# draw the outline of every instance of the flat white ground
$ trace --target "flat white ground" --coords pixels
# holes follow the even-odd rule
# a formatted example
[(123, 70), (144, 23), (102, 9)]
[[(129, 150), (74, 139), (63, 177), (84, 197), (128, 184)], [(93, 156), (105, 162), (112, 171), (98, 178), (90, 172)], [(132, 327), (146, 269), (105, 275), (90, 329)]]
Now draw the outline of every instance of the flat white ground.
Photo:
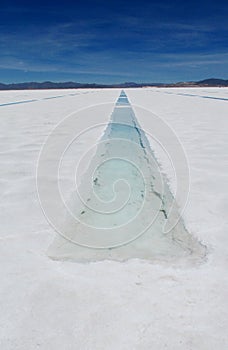
[[(50, 260), (45, 254), (55, 235), (54, 230), (48, 225), (40, 207), (36, 190), (36, 167), (40, 150), (48, 134), (64, 117), (77, 110), (101, 103), (106, 103), (101, 112), (108, 119), (121, 90), (69, 90), (0, 92), (0, 104), (30, 100), (36, 101), (16, 105), (0, 106), (0, 154), (1, 174), (0, 183), (1, 199), (0, 218), (1, 224), (0, 253), (1, 301), (0, 324), (0, 348), (5, 350), (32, 349), (129, 350), (192, 349), (202, 350), (227, 349), (228, 343), (228, 276), (227, 272), (228, 254), (228, 222), (227, 218), (228, 206), (227, 185), (228, 175), (228, 100), (206, 99), (201, 96), (228, 98), (228, 89), (205, 88), (199, 89), (148, 89), (125, 90), (131, 103), (150, 110), (169, 124), (180, 140), (184, 148), (189, 162), (191, 177), (191, 190), (184, 216), (187, 229), (208, 247), (207, 261), (195, 267), (177, 267), (137, 260), (122, 263), (107, 261), (97, 263), (81, 264)], [(174, 178), (167, 160), (155, 149), (156, 155), (169, 179), (171, 190), (175, 188)], [(90, 133), (78, 147), (78, 155), (100, 137), (101, 131)], [(142, 127), (151, 130), (150, 120), (145, 121), (142, 111), (138, 111), (137, 118)]]

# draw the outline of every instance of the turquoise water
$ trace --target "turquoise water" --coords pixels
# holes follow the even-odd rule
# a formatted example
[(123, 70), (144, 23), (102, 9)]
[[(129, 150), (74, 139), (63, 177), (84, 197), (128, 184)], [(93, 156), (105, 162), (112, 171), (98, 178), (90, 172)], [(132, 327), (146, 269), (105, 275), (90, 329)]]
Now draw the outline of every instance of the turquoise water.
[(228, 101), (228, 98), (217, 97), (209, 96), (198, 95), (196, 94), (181, 93), (165, 92), (166, 94), (177, 95), (181, 96), (196, 97), (207, 99), (219, 100), (224, 101)]
[(79, 94), (77, 93), (73, 94), (61, 95), (51, 97), (47, 97), (39, 99), (24, 100), (13, 102), (9, 102), (1, 104), (0, 103), (0, 107), (8, 106), (12, 105), (16, 105), (29, 103), (36, 102), (44, 100), (48, 100), (61, 98), (69, 96), (74, 96)]
[[(104, 134), (98, 143), (96, 152), (83, 178), (77, 180), (78, 188), (73, 194), (69, 206), (73, 217), (65, 219), (64, 238), (59, 236), (55, 240), (50, 248), (50, 256), (61, 259), (68, 259), (76, 261), (89, 261), (100, 260), (108, 258), (122, 261), (130, 258), (157, 259), (169, 260), (178, 258), (189, 257), (193, 260), (204, 255), (205, 249), (186, 231), (182, 218), (173, 230), (165, 234), (163, 229), (168, 216), (169, 211), (174, 199), (162, 174), (144, 132), (140, 127), (132, 107), (124, 91), (122, 91), (118, 99)], [(176, 217), (180, 216), (176, 205)]]

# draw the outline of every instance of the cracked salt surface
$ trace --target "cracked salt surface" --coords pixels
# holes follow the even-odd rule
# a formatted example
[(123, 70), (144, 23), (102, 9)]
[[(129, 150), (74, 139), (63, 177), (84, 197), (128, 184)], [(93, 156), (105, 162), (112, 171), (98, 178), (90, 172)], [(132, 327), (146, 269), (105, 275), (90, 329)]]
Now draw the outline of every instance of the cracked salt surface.
[[(133, 258), (147, 259), (152, 261), (187, 262), (198, 262), (204, 258), (206, 253), (206, 248), (202, 245), (186, 230), (183, 220), (180, 218), (177, 225), (168, 233), (164, 233), (164, 228), (170, 208), (174, 200), (165, 179), (160, 170), (145, 134), (139, 125), (126, 95), (122, 90), (102, 139), (99, 142), (96, 153), (91, 162), (79, 186), (78, 191), (74, 191), (68, 205), (73, 215), (70, 220), (68, 216), (64, 223), (67, 234), (64, 238), (58, 234), (49, 248), (48, 254), (52, 259), (86, 262), (108, 259), (123, 261)], [(179, 217), (177, 206), (174, 202), (175, 210), (174, 220)]]

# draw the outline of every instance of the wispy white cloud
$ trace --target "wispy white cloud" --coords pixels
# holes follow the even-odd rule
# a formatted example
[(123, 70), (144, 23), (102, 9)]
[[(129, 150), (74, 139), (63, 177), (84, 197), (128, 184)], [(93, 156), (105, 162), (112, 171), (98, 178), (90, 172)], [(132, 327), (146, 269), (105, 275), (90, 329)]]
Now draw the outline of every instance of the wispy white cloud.
[[(227, 28), (224, 21), (202, 21), (198, 18), (190, 21), (186, 18), (162, 18), (149, 16), (143, 11), (144, 17), (140, 13), (128, 14), (122, 11), (113, 11), (111, 15), (104, 16), (98, 13), (92, 18), (83, 17), (73, 20), (61, 19), (61, 21), (47, 23), (43, 26), (31, 21), (15, 28), (9, 28), (8, 23), (0, 24), (0, 69), (4, 69), (23, 72), (36, 72), (63, 74), (83, 74), (124, 77), (153, 80), (155, 76), (166, 74), (176, 74), (177, 77), (191, 71), (206, 74), (209, 69), (213, 72), (227, 71), (228, 65), (228, 60), (225, 42), (226, 38)], [(18, 12), (36, 14), (33, 9), (16, 6), (12, 8), (8, 6), (5, 11), (14, 15)], [(157, 13), (172, 9), (172, 3), (153, 5)], [(60, 15), (59, 11), (54, 8), (50, 15)], [(68, 12), (63, 8), (63, 16)], [(122, 5), (127, 9), (127, 4)], [(47, 12), (51, 8), (47, 6)]]

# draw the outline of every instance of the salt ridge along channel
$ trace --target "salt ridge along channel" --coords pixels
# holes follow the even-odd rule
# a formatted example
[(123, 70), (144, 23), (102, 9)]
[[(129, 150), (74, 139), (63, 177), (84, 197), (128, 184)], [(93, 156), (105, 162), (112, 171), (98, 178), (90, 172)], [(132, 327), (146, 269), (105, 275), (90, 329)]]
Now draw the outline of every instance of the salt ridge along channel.
[(202, 261), (206, 253), (206, 248), (191, 235), (186, 229), (182, 217), (170, 232), (165, 233), (164, 228), (171, 206), (174, 202), (175, 218), (179, 217), (178, 208), (158, 164), (145, 134), (138, 123), (133, 110), (124, 91), (122, 91), (117, 101), (109, 123), (97, 146), (96, 153), (92, 159), (83, 178), (78, 180), (79, 186), (73, 192), (68, 204), (72, 215), (64, 218), (64, 235), (57, 235), (48, 250), (48, 254), (51, 258), (59, 260), (68, 260), (81, 262), (97, 261), (107, 259), (123, 261), (133, 258), (147, 259), (153, 261), (183, 262), (187, 261), (193, 263)]

